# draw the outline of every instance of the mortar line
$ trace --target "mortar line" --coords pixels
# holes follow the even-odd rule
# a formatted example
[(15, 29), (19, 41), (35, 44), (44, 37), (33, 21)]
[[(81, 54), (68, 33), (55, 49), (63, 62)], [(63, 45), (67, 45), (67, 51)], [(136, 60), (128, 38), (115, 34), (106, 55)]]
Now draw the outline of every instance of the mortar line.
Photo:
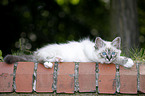
[(14, 67), (13, 71), (14, 69), (13, 74), (13, 90), (16, 91), (16, 84), (15, 80), (16, 76), (16, 72), (18, 63), (14, 63)]
[(33, 91), (36, 91), (36, 85), (37, 77), (37, 73), (38, 63), (36, 62), (34, 62), (34, 70), (33, 77), (33, 81), (32, 85)]
[(119, 64), (116, 64), (116, 77), (115, 75), (116, 81), (116, 93), (119, 93), (120, 91), (120, 75), (119, 68), (120, 70)]
[(79, 76), (79, 62), (75, 62), (75, 70), (74, 68), (75, 72), (74, 77), (74, 82), (75, 86), (74, 87), (74, 91), (77, 92), (79, 91), (79, 78), (78, 80)]
[(98, 87), (98, 74), (99, 70), (98, 66), (99, 68), (97, 61), (96, 64), (96, 70), (95, 68), (96, 74), (96, 87)]
[(140, 78), (140, 73), (139, 66), (140, 68), (140, 63), (136, 62), (137, 75), (137, 91), (141, 90), (140, 89), (140, 79), (139, 76)]
[(98, 84), (99, 72), (98, 74), (99, 70), (99, 66), (97, 61), (96, 63), (96, 67), (95, 65), (96, 69), (95, 67), (96, 77), (96, 92), (98, 95)]
[(54, 92), (55, 94), (57, 90), (57, 76), (58, 66), (58, 62), (56, 62), (54, 63), (54, 67), (53, 80), (52, 89)]

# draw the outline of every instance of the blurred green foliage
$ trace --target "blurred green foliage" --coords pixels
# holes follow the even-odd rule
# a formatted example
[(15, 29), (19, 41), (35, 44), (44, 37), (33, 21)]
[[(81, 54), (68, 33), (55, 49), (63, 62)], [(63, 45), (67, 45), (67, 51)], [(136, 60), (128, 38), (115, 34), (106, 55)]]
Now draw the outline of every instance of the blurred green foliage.
[[(65, 42), (69, 40), (78, 40), (85, 37), (89, 37), (93, 40), (96, 36), (100, 36), (104, 39), (107, 40), (111, 40), (110, 37), (111, 37), (110, 30), (110, 0), (1, 0), (0, 3), (0, 13), (1, 11), (0, 24), (1, 30), (5, 30), (3, 32), (3, 37), (8, 38), (9, 38), (9, 41), (5, 40), (6, 41), (1, 43), (6, 46), (4, 46), (0, 47), (4, 54), (7, 54), (11, 52), (11, 48), (13, 50), (20, 48), (19, 40), (21, 39), (21, 46), (23, 50), (34, 50), (43, 46), (46, 44), (51, 43), (61, 43)], [(140, 37), (141, 47), (145, 47), (145, 6), (144, 8), (145, 1), (143, 0), (138, 0), (139, 25), (140, 29)]]
[(141, 44), (141, 47), (145, 48), (145, 5), (144, 7), (145, 3), (145, 0), (138, 0), (138, 21), (139, 25), (140, 37), (139, 39)]
[(4, 61), (3, 60), (2, 51), (0, 49), (0, 62)]

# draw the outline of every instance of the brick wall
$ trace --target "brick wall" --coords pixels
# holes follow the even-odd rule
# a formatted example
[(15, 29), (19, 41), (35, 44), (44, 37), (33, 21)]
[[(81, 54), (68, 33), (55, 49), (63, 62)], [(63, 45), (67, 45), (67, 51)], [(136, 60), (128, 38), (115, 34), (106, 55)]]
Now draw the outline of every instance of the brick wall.
[(75, 63), (71, 62), (59, 63), (53, 63), (54, 65), (52, 69), (46, 69), (42, 64), (38, 64), (33, 62), (17, 62), (19, 63), (9, 65), (3, 62), (0, 62), (0, 94), (7, 93), (7, 92), (20, 93), (38, 93), (45, 93), (49, 94), (56, 93), (54, 94), (65, 93), (71, 93), (71, 94), (84, 92), (100, 94), (137, 94), (141, 93), (144, 94), (145, 92), (145, 64), (136, 64), (130, 69), (125, 69), (124, 67), (112, 64), (106, 65), (107, 64), (89, 63)]

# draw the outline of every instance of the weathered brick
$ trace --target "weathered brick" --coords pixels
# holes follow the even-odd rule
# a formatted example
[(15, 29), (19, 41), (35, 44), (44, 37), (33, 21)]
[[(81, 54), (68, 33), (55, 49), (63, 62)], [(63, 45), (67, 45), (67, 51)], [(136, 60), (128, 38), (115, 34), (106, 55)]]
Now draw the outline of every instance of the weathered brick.
[(125, 68), (122, 66), (120, 66), (120, 93), (121, 93), (136, 94), (137, 92), (137, 72), (136, 65), (133, 66), (133, 67), (129, 69)]
[(52, 88), (53, 80), (53, 76), (54, 68), (48, 69), (43, 66), (43, 64), (38, 64), (37, 73), (37, 79), (36, 88), (36, 92), (53, 92)]
[(140, 78), (139, 76), (140, 80), (140, 89), (139, 87), (140, 91), (140, 92), (145, 93), (145, 64), (141, 64), (139, 68), (140, 72), (139, 75), (140, 73)]
[(3, 62), (0, 62), (0, 92), (13, 92), (13, 86), (12, 88), (13, 82), (13, 74), (14, 64), (7, 64)]
[(57, 85), (57, 93), (74, 93), (74, 71), (75, 63), (71, 62), (67, 62), (63, 63), (59, 63), (58, 66), (58, 70)]
[(96, 63), (79, 63), (79, 92), (95, 92), (96, 90), (96, 72), (95, 71), (96, 67)]
[(34, 66), (34, 62), (18, 62), (18, 64), (16, 72), (16, 76), (15, 80), (16, 84), (16, 92), (32, 92), (32, 88), (33, 78)]
[(116, 73), (116, 69), (115, 64), (99, 64), (99, 72), (98, 85), (98, 89), (99, 93), (103, 93), (114, 94), (116, 91), (116, 78), (115, 77)]

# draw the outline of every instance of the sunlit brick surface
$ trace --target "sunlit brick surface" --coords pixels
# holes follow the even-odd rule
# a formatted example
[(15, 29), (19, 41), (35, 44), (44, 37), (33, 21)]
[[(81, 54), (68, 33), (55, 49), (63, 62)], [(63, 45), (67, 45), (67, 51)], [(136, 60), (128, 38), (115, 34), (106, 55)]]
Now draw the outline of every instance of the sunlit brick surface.
[(98, 89), (99, 93), (111, 93), (111, 94), (115, 93), (116, 89), (116, 81), (115, 76), (116, 72), (116, 68), (114, 64), (107, 64), (109, 65), (103, 64), (99, 64), (99, 74), (98, 87), (99, 91)]
[(96, 72), (95, 71), (96, 67), (96, 63), (80, 63), (79, 66), (79, 92), (95, 92), (96, 90)]
[[(140, 64), (139, 67), (136, 67), (136, 64), (131, 68), (128, 69), (121, 66), (117, 70), (115, 64), (100, 64), (93, 62), (88, 62), (76, 63), (72, 62), (56, 63), (52, 63), (56, 65), (51, 69), (46, 68), (41, 64), (36, 63), (32, 62), (18, 62), (18, 65), (14, 67), (14, 64), (6, 64), (2, 62), (0, 62), (0, 93), (5, 92), (11, 92), (15, 91), (16, 93), (15, 94), (19, 93), (21, 94), (26, 93), (33, 94), (42, 94), (44, 93), (48, 95), (51, 94), (69, 94), (84, 94), (84, 92), (96, 94), (136, 94), (145, 93), (145, 64)], [(36, 85), (36, 91), (35, 88), (35, 83)], [(35, 71), (34, 68), (34, 64), (35, 66)], [(36, 73), (36, 75), (33, 74)], [(36, 81), (36, 83), (33, 82)], [(116, 74), (117, 71), (117, 76)], [(17, 90), (12, 90), (15, 89)]]
[(58, 67), (58, 71), (57, 84), (57, 93), (74, 93), (74, 71), (75, 63), (71, 62), (72, 63), (68, 62), (70, 63), (66, 62), (64, 63), (59, 63)]
[(120, 93), (124, 93), (135, 94), (137, 93), (137, 71), (136, 66), (135, 64), (132, 68), (128, 69), (124, 68), (125, 67), (120, 66)]
[(36, 92), (53, 92), (52, 88), (53, 80), (53, 76), (54, 68), (50, 69), (45, 68), (43, 65), (44, 64), (38, 64), (37, 71), (37, 77), (36, 88)]
[(1, 62), (0, 63), (0, 92), (13, 92), (13, 86), (12, 88), (13, 82), (13, 72), (14, 64), (8, 64)]
[(15, 78), (16, 82), (15, 80), (16, 84), (16, 92), (32, 92), (32, 87), (33, 77), (34, 67), (34, 63), (32, 62), (19, 62), (17, 67), (16, 74), (16, 80)]
[(141, 64), (143, 65), (140, 65), (140, 74), (139, 72), (140, 76), (139, 79), (140, 77), (140, 89), (139, 87), (140, 91), (140, 92), (145, 93), (145, 64)]

